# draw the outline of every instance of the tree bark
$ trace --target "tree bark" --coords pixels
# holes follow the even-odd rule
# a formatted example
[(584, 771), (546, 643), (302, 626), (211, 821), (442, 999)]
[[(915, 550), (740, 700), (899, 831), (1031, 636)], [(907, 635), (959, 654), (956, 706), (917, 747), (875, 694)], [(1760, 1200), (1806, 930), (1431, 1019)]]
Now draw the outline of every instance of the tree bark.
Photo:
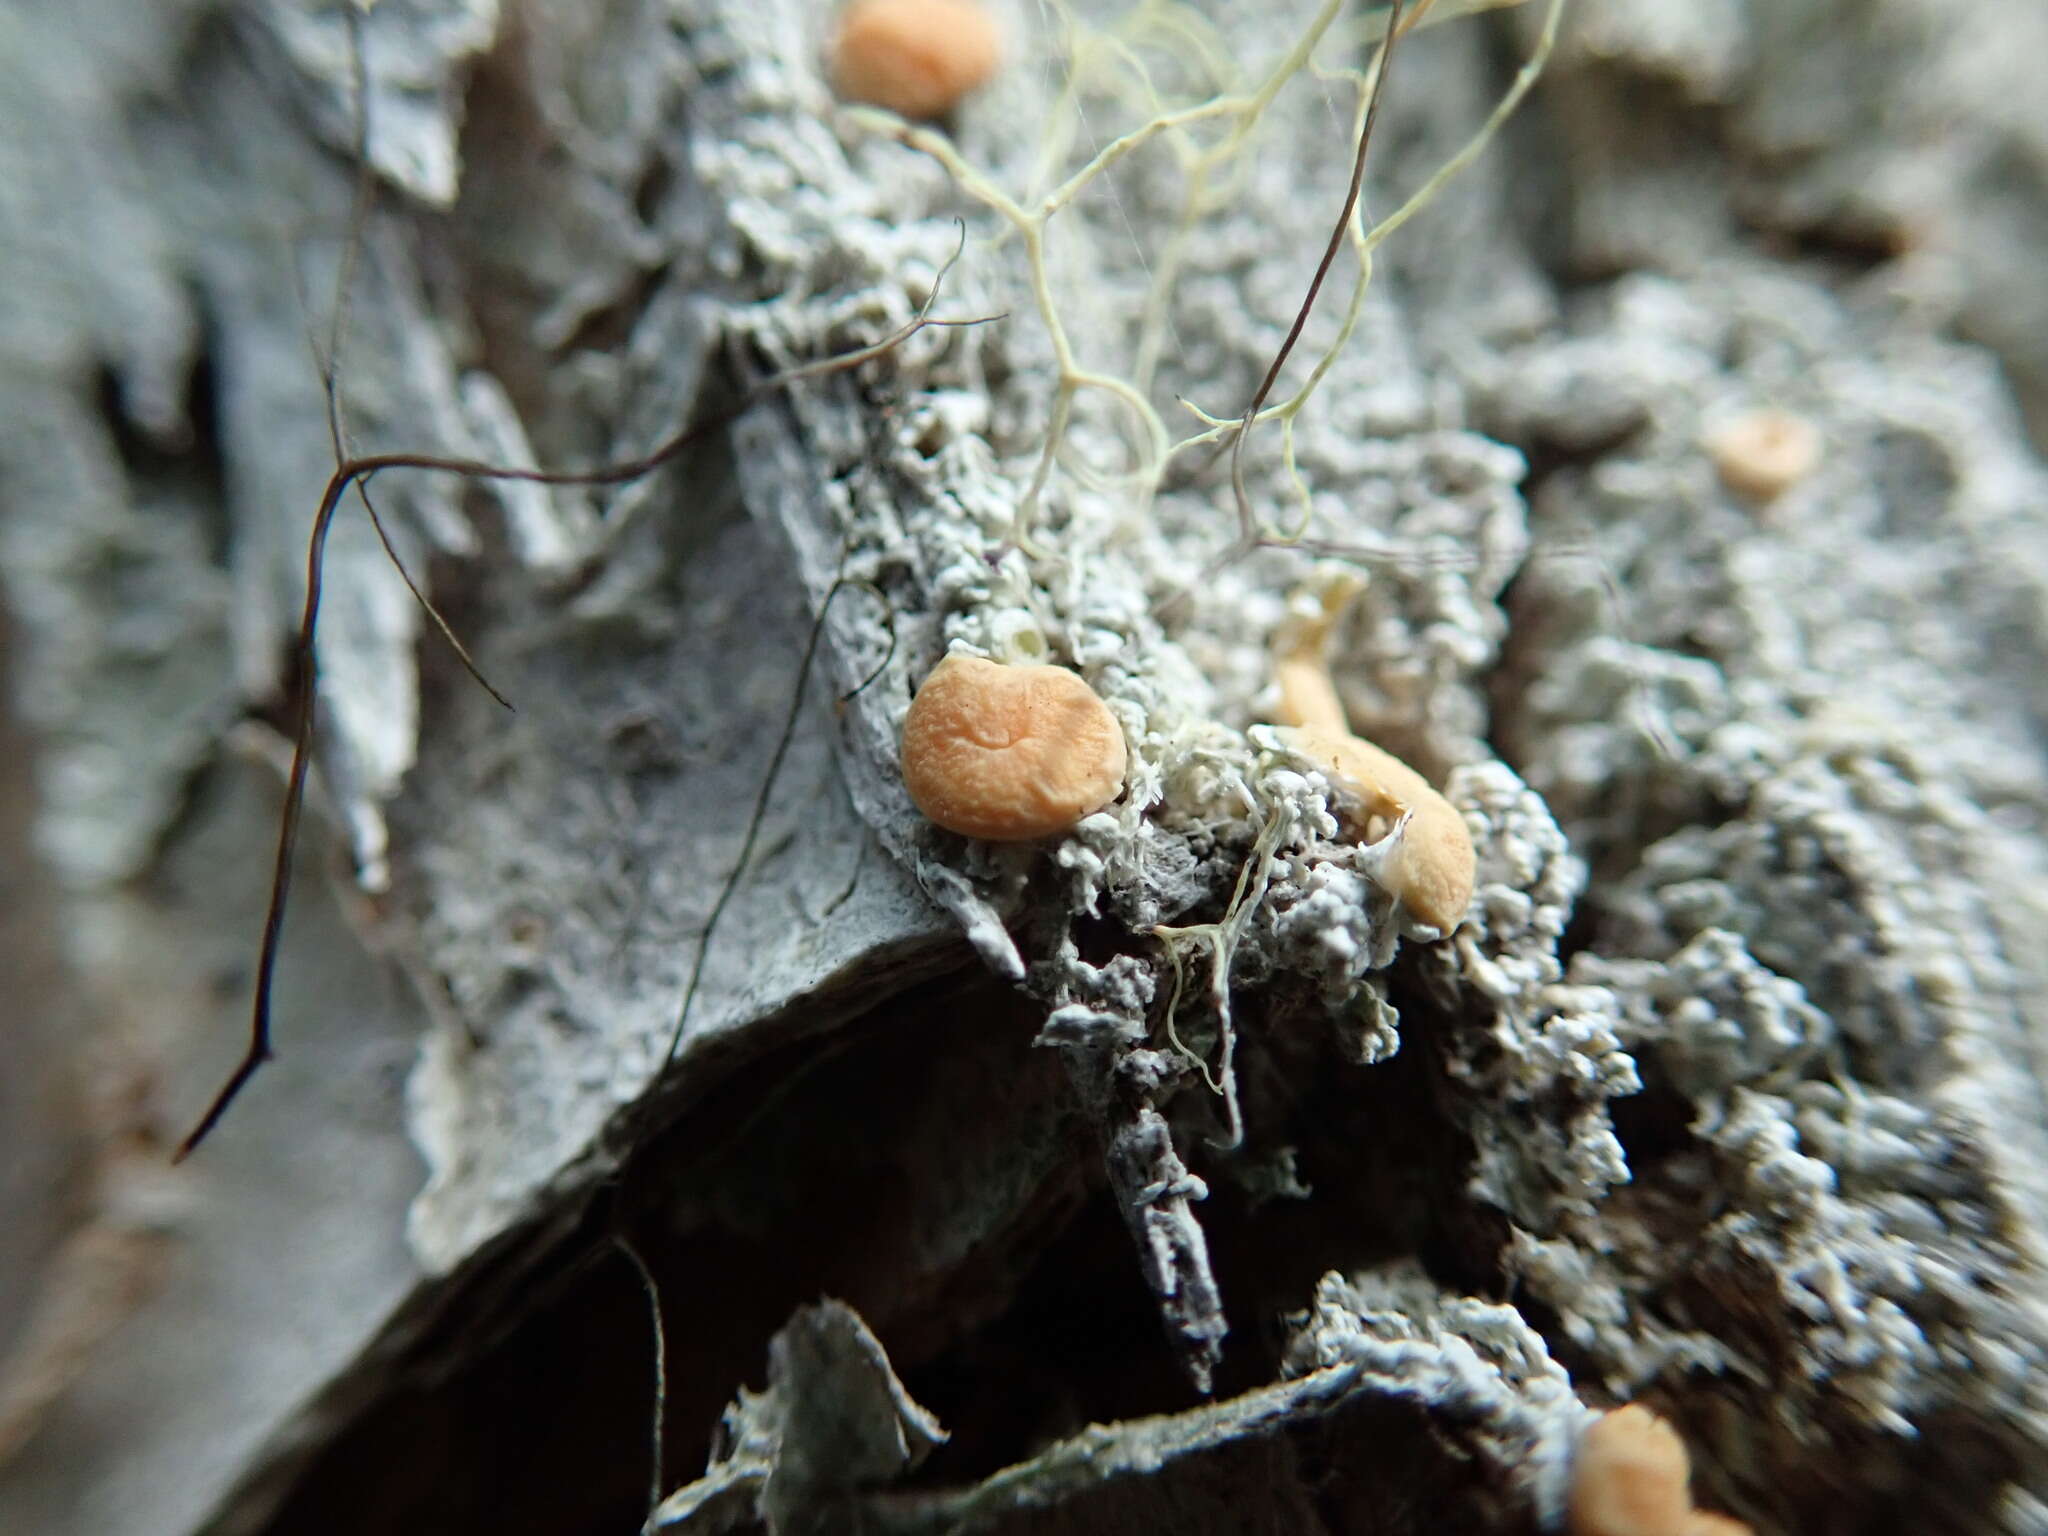
[[(1684, 1431), (1700, 1500), (1769, 1532), (2048, 1527), (2044, 1421), (2048, 844), (2048, 475), (2025, 432), (2047, 386), (2048, 133), (2021, 72), (2048, 41), (2028, 0), (1973, 6), (1968, 27), (1920, 0), (1579, 0), (1534, 94), (1383, 246), (1344, 341), (1356, 256), (1344, 253), (1273, 400), (1330, 362), (1300, 414), (1246, 440), (1247, 548), (1227, 454), (1159, 446), (1246, 408), (1342, 206), (1372, 12), (1346, 12), (1233, 148), (1227, 113), (1137, 142), (1040, 223), (1048, 190), (1156, 113), (1253, 88), (1315, 23), (1316, 6), (1001, 7), (1007, 66), (940, 134), (847, 113), (825, 84), (826, 7), (803, 0), (624, 0), (598, 7), (463, 0), (190, 0), (14, 9), (1, 17), (0, 571), (22, 784), (0, 788), (11, 1006), (0, 1277), (0, 1528), (108, 1533), (373, 1530), (1554, 1530), (1592, 1412), (1645, 1400)], [(1124, 799), (1044, 846), (975, 845), (926, 824), (903, 793), (895, 745), (911, 692), (949, 646), (1078, 669), (1123, 722), (1133, 763)], [(692, 421), (720, 423), (667, 466), (621, 485), (552, 487), (394, 470), (340, 510), (324, 567), (316, 771), (276, 1000), (278, 1055), (189, 1162), (167, 1156), (240, 1051), (295, 709), (289, 660), (312, 515), (336, 461), (321, 370), (333, 369), (344, 448), (581, 467), (642, 456)], [(1402, 909), (1316, 769), (1265, 732), (1275, 637), (1362, 575), (1332, 655), (1350, 724), (1442, 785), (1474, 836), (1479, 894), (1448, 939)], [(1451, 5), (1397, 45), (1363, 201), (1368, 229), (1458, 159), (1544, 39), (1545, 0), (1483, 15)], [(1762, 411), (1818, 452), (1773, 496), (1732, 457)], [(513, 713), (476, 688), (412, 601), (392, 554), (427, 588)], [(939, 321), (854, 367), (778, 384), (784, 371), (882, 342), (929, 306)]]

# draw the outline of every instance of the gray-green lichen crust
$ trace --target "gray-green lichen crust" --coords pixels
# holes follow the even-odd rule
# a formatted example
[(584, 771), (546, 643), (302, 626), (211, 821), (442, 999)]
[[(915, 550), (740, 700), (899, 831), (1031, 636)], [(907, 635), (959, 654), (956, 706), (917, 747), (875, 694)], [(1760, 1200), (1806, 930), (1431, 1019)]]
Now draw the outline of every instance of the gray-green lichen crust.
[[(1047, 360), (1027, 323), (959, 336), (932, 357), (879, 365), (904, 398), (894, 438), (848, 445), (835, 525), (931, 595), (922, 624), (898, 609), (906, 672), (947, 643), (1077, 666), (1120, 714), (1134, 751), (1126, 804), (1080, 825), (1043, 867), (991, 852), (941, 847), (901, 814), (882, 770), (862, 808), (991, 955), (1057, 1009), (1049, 1033), (1103, 1109), (1113, 1177), (1191, 1361), (1214, 1358), (1215, 1324), (1185, 1312), (1209, 1280), (1198, 1185), (1164, 1145), (1121, 1180), (1115, 1150), (1202, 1123), (1207, 1079), (1227, 1141), (1246, 1135), (1228, 1074), (1262, 1046), (1243, 1023), (1244, 999), (1281, 976), (1310, 978), (1362, 1064), (1417, 1047), (1442, 1054), (1471, 1159), (1465, 1197), (1505, 1218), (1500, 1264), (1552, 1312), (1592, 1394), (1680, 1396), (1704, 1375), (1729, 1411), (1703, 1424), (1738, 1508), (1769, 1512), (1775, 1484), (1823, 1483), (1826, 1458), (1947, 1415), (2015, 1476), (2043, 1444), (2034, 1370), (2048, 1332), (2026, 1296), (2037, 1263), (2029, 1019), (1997, 906), (2038, 911), (2039, 878), (1994, 835), (1986, 799), (2040, 801), (2039, 766), (1992, 704), (2038, 688), (1959, 653), (2040, 655), (2022, 592), (2041, 593), (2041, 476), (1975, 364), (1886, 310), (1737, 254), (1694, 279), (1625, 278), (1589, 295), (1574, 323), (1501, 345), (1480, 320), (1413, 319), (1488, 262), (1526, 284), (1504, 231), (1447, 274), (1407, 270), (1409, 307), (1369, 300), (1370, 345), (1340, 359), (1293, 445), (1325, 540), (1379, 552), (1339, 679), (1351, 704), (1447, 782), (1480, 847), (1481, 887), (1467, 931), (1424, 956), (1429, 989), (1396, 1012), (1378, 978), (1397, 952), (1400, 917), (1372, 879), (1371, 850), (1339, 847), (1325, 788), (1244, 728), (1262, 715), (1268, 642), (1304, 557), (1270, 550), (1211, 571), (1231, 510), (1215, 481), (1170, 485), (1136, 506), (1099, 483), (1055, 475), (1028, 541), (1008, 537), (1037, 444)], [(1801, 410), (1829, 444), (1821, 468), (1763, 520), (1718, 488), (1700, 442), (1718, 418), (1758, 399)], [(1075, 204), (1062, 234), (1092, 277), (1058, 289), (1071, 333), (1116, 336), (1101, 298), (1144, 281), (1120, 224), (1171, 204), (1135, 159), (1111, 202)], [(1198, 386), (1251, 378), (1285, 311), (1208, 306), (1200, 252), (1168, 305)], [(851, 162), (896, 213), (874, 246), (906, 238), (905, 207), (949, 207), (945, 181), (892, 143), (854, 140)], [(1532, 525), (1515, 490), (1526, 461), (1497, 441), (1431, 423), (1422, 379), (1509, 445), (1554, 458)], [(1113, 972), (1085, 962), (1063, 932), (1083, 912), (1110, 916), (1135, 942)], [(969, 261), (953, 305), (1015, 304), (1023, 274)], [(1076, 457), (1110, 465), (1127, 451), (1114, 411), (1069, 426)], [(861, 225), (834, 218), (812, 271), (860, 260)], [(1633, 1098), (1669, 1128), (1630, 1149), (1615, 1109)], [(1251, 455), (1253, 496), (1263, 507), (1289, 495), (1270, 453)], [(963, 412), (964, 379), (1003, 376), (1012, 388)], [(878, 691), (870, 745), (885, 742), (901, 684)], [(829, 441), (829, 409), (806, 401), (797, 413), (812, 442)], [(1567, 820), (1491, 756), (1503, 742)], [(1576, 913), (1593, 943), (1567, 965), (1558, 944)], [(1315, 221), (1289, 227), (1279, 199), (1261, 213), (1307, 248)], [(1944, 628), (1924, 645), (1898, 639), (1938, 607)], [(1031, 914), (1023, 952), (990, 915)], [(1001, 155), (967, 117), (961, 153)], [(1166, 997), (1179, 997), (1174, 1041), (1160, 1032)], [(925, 261), (941, 261), (947, 234), (933, 223)], [(1518, 575), (1513, 632), (1498, 595)], [(811, 536), (815, 579), (834, 540)], [(2019, 652), (1990, 640), (2018, 623)]]
[[(372, 11), (372, 158), (387, 185), (359, 276), (345, 394), (361, 442), (570, 464), (640, 453), (767, 375), (942, 318), (881, 357), (756, 404), (704, 455), (617, 490), (503, 490), (488, 558), (456, 481), (380, 481), (400, 553), (468, 572), (477, 653), (521, 714), (452, 688), (423, 730), (411, 601), (359, 518), (337, 525), (322, 641), (322, 778), (365, 880), (392, 875), (403, 951), (439, 1016), (409, 1086), (409, 1127), (427, 1165), (403, 1288), (493, 1269), (509, 1291), (667, 1121), (773, 1050), (804, 1050), (969, 949), (1025, 1003), (1088, 1128), (1088, 1198), (1115, 1201), (1178, 1360), (1198, 1383), (1266, 1348), (1271, 1380), (1205, 1405), (1075, 1432), (980, 1483), (892, 1491), (939, 1435), (851, 1308), (805, 1308), (778, 1337), (766, 1393), (738, 1395), (727, 1448), (656, 1523), (829, 1528), (851, 1498), (874, 1530), (1042, 1516), (1154, 1475), (1191, 1499), (1248, 1447), (1332, 1446), (1383, 1476), (1391, 1527), (1442, 1494), (1473, 1529), (1556, 1521), (1586, 1404), (1644, 1397), (1682, 1424), (1714, 1501), (1757, 1526), (2047, 1530), (2048, 959), (2048, 482), (2004, 377), (2046, 377), (2038, 275), (2048, 146), (2009, 78), (2043, 24), (2034, 0), (1985, 0), (1963, 24), (1916, 0), (1577, 0), (1544, 85), (1492, 147), (1383, 247), (1341, 350), (1353, 256), (1344, 255), (1279, 393), (1329, 358), (1315, 396), (1250, 438), (1242, 467), (1262, 546), (1246, 552), (1227, 461), (1159, 444), (1243, 409), (1287, 328), (1344, 192), (1356, 80), (1302, 69), (1190, 209), (1187, 166), (1226, 131), (1161, 132), (1026, 230), (973, 188), (1000, 189), (1024, 216), (1152, 108), (1249, 84), (1315, 22), (1316, 4), (1076, 5), (1088, 30), (1170, 14), (1183, 48), (1137, 26), (1150, 84), (1048, 28), (1059, 7), (1006, 8), (1022, 57), (935, 142), (838, 111), (822, 76), (811, 0), (695, 0), (504, 14), (487, 0), (387, 1)], [(89, 903), (149, 865), (191, 778), (250, 700), (269, 700), (330, 444), (274, 204), (340, 228), (350, 200), (347, 52), (332, 9), (274, 0), (163, 51), (200, 108), (128, 171), (187, 191), (161, 204), (64, 171), (97, 152), (60, 135), (7, 227), (46, 298), (2, 317), (0, 561), (21, 635), (20, 689), (48, 740), (42, 838), (80, 898), (79, 952), (98, 965), (118, 946)], [(1041, 847), (965, 842), (917, 814), (898, 769), (912, 690), (949, 651), (1071, 668), (1106, 702), (1130, 749), (1123, 796)], [(1424, 928), (1385, 889), (1389, 846), (1347, 838), (1331, 785), (1272, 732), (1272, 644), (1321, 578), (1369, 577), (1335, 639), (1335, 684), (1353, 726), (1437, 783), (1471, 830), (1478, 883), (1461, 929)], [(1461, 150), (1541, 36), (1548, 0), (1489, 17), (1457, 4), (1403, 45), (1364, 202), (1382, 216)], [(673, 1064), (677, 1004), (818, 617), (822, 664)], [(1032, 1178), (1073, 1151), (1050, 1132), (1025, 1156), (987, 1156), (929, 1238), (955, 1260), (1043, 1215)], [(1727, 493), (1703, 444), (1755, 409), (1793, 412), (1822, 444), (1814, 469), (1764, 507)], [(201, 341), (220, 380), (220, 485), (161, 468)], [(1231, 1292), (1273, 1208), (1302, 1217), (1285, 1298)], [(42, 77), (0, 107), (10, 143), (64, 94)], [(380, 1290), (360, 1378), (389, 1370)], [(245, 1434), (252, 1487), (285, 1431)], [(311, 1402), (331, 1384), (286, 1373), (274, 1401)], [(1364, 59), (1340, 25), (1316, 65)], [(320, 288), (340, 245), (310, 242)], [(1958, 316), (2002, 353), (1953, 341)]]

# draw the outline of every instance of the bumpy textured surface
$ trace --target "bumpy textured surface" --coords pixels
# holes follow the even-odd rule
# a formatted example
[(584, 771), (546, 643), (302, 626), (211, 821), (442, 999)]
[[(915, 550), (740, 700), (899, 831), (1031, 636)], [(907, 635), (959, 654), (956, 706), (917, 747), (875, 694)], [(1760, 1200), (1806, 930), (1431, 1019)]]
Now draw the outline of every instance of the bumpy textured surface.
[[(1159, 132), (1069, 196), (1061, 181), (1153, 109), (1251, 85), (1313, 21), (1315, 6), (1086, 7), (1071, 37), (1022, 4), (1000, 18), (1023, 52), (940, 140), (834, 106), (820, 8), (797, 0), (630, 0), (604, 7), (381, 0), (361, 23), (378, 185), (339, 361), (348, 440), (564, 465), (639, 453), (777, 368), (878, 340), (919, 312), (986, 317), (766, 399), (660, 475), (611, 490), (471, 489), (446, 476), (385, 475), (372, 495), (517, 715), (475, 692), (423, 628), (358, 506), (336, 527), (321, 644), (321, 788), (289, 935), (278, 1063), (194, 1165), (163, 1181), (149, 1157), (203, 1099), (239, 1028), (274, 800), (275, 707), (309, 515), (333, 459), (317, 367), (354, 189), (350, 25), (314, 0), (31, 9), (0, 22), (1, 241), (20, 296), (0, 314), (0, 551), (18, 707), (38, 746), (36, 826), (84, 1028), (23, 1038), (93, 1078), (78, 1136), (84, 1253), (154, 1254), (0, 1477), (0, 1525), (43, 1531), (623, 1528), (646, 1510), (651, 1328), (624, 1237), (654, 1276), (667, 1343), (669, 1527), (826, 1529), (852, 1498), (875, 1530), (1556, 1529), (1592, 1406), (1646, 1399), (1682, 1429), (1701, 1501), (1768, 1531), (2038, 1530), (2048, 1523), (2047, 1115), (2048, 477), (2022, 426), (2048, 368), (2037, 259), (2048, 210), (2033, 1), (1825, 0), (1583, 0), (1539, 87), (1491, 148), (1390, 240), (1317, 395), (1249, 440), (1244, 484), (1266, 539), (1246, 553), (1227, 461), (1162, 443), (1243, 408), (1288, 324), (1343, 194), (1364, 18), (1347, 15), (1231, 155), (1228, 122)], [(911, 691), (953, 644), (1068, 667), (1100, 695), (1130, 746), (1125, 795), (1045, 848), (964, 846), (916, 813), (897, 766)], [(1429, 943), (1386, 894), (1398, 840), (1346, 840), (1327, 783), (1270, 732), (1272, 636), (1358, 571), (1370, 580), (1334, 639), (1335, 686), (1353, 726), (1440, 785), (1472, 833), (1477, 888), (1463, 929)], [(1401, 46), (1365, 205), (1383, 216), (1459, 151), (1541, 34), (1537, 1), (1490, 16), (1456, 4)], [(1711, 445), (1760, 409), (1810, 424), (1819, 457), (1767, 503), (1728, 489)], [(1306, 332), (1283, 398), (1346, 325), (1348, 255)], [(743, 879), (718, 907), (785, 718), (795, 725)], [(721, 924), (668, 1070), (681, 995), (714, 911)], [(59, 1313), (8, 1305), (0, 1329), (33, 1342)]]

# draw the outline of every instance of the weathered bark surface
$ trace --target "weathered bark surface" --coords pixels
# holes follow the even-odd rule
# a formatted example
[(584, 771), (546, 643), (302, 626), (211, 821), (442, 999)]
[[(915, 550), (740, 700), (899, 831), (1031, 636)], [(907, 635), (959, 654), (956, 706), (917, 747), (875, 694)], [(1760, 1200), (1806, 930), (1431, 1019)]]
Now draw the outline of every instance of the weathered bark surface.
[[(1086, 389), (1025, 526), (1060, 371), (1020, 240), (925, 153), (835, 109), (818, 66), (827, 7), (804, 0), (380, 0), (361, 25), (376, 189), (337, 359), (350, 445), (581, 465), (637, 455), (780, 368), (878, 340), (916, 313), (966, 228), (937, 313), (1007, 315), (772, 394), (669, 468), (624, 488), (545, 491), (394, 472), (371, 487), (396, 541), (518, 713), (499, 711), (430, 634), (357, 505), (328, 548), (318, 780), (278, 994), (280, 1056), (191, 1163), (164, 1159), (238, 1049), (277, 809), (287, 650), (311, 514), (333, 462), (319, 372), (355, 185), (351, 26), (319, 0), (97, 4), (0, 12), (0, 570), (18, 739), (0, 792), (9, 1073), (0, 1093), (0, 1528), (56, 1532), (623, 1529), (646, 1514), (655, 1352), (636, 1254), (666, 1322), (662, 1530), (1482, 1530), (1554, 1527), (1589, 1410), (1646, 1399), (1686, 1430), (1703, 1500), (1772, 1531), (2048, 1529), (2047, 969), (2048, 479), (2022, 425), (2048, 384), (2048, 118), (2033, 105), (2048, 19), (2028, 0), (1949, 10), (1925, 0), (1584, 0), (1540, 86), (1490, 149), (1383, 247), (1353, 335), (1292, 431), (1315, 544), (1218, 561), (1238, 531), (1226, 467), (1192, 451), (1135, 485), (1148, 423)], [(1046, 291), (1082, 366), (1129, 380), (1169, 430), (1242, 409), (1291, 318), (1349, 175), (1352, 84), (1302, 74), (1185, 222), (1188, 155), (1222, 131), (1141, 147), (1046, 224)], [(1119, 713), (1134, 754), (1126, 802), (1044, 849), (965, 846), (915, 816), (893, 766), (909, 693), (949, 645), (1076, 666)], [(1272, 636), (1341, 565), (1370, 572), (1336, 655), (1352, 724), (1446, 785), (1478, 844), (1481, 890), (1462, 932), (1434, 941), (1379, 888), (1380, 850), (1340, 842), (1323, 781), (1264, 734)], [(1007, 6), (1012, 67), (952, 125), (963, 158), (1024, 205), (1153, 110), (1111, 50), (1075, 99), (1044, 8)], [(1468, 141), (1540, 35), (1542, 1), (1421, 31), (1400, 46), (1366, 203), (1384, 217)], [(1200, 2), (1194, 29), (1131, 34), (1171, 106), (1270, 68), (1315, 10)], [(1702, 442), (1764, 405), (1818, 429), (1819, 464), (1767, 507), (1721, 484)], [(679, 1001), (787, 719), (789, 748), (670, 1065)], [(1253, 508), (1278, 527), (1301, 509), (1273, 426), (1245, 454)], [(1336, 339), (1354, 268), (1344, 259), (1284, 388)], [(1316, 57), (1361, 63), (1347, 17)]]

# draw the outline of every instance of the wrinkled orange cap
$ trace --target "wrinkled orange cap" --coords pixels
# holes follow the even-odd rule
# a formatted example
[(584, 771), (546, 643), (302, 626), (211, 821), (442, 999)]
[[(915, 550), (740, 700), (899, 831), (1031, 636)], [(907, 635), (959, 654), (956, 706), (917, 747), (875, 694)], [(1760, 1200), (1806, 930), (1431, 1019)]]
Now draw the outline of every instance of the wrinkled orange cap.
[(939, 826), (964, 835), (998, 841), (1026, 841), (1061, 833), (1114, 799), (1122, 789), (1128, 761), (1125, 739), (1115, 716), (1081, 677), (1057, 666), (1003, 664), (955, 654), (935, 667), (914, 698), (903, 731), (902, 766), (906, 788), (920, 811)]

